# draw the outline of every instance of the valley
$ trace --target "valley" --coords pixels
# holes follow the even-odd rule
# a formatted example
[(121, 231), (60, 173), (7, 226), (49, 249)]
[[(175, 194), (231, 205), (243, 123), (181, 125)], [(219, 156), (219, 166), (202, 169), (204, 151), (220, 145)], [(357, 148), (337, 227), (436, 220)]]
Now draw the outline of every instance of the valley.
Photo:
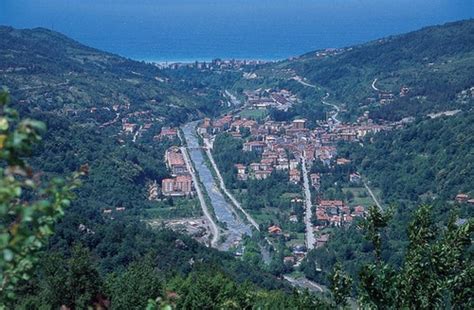
[[(196, 300), (221, 300), (219, 308), (244, 308), (258, 304), (265, 308), (335, 308), (334, 279), (344, 283), (347, 293), (344, 298), (373, 300), (365, 295), (371, 278), (385, 277), (394, 285), (404, 286), (400, 278), (414, 269), (419, 277), (424, 269), (409, 254), (432, 258), (445, 273), (425, 276), (452, 294), (453, 303), (464, 304), (454, 297), (462, 286), (468, 287), (473, 258), (470, 250), (474, 196), (473, 108), (474, 104), (473, 20), (465, 20), (344, 48), (319, 50), (281, 61), (214, 60), (210, 62), (159, 64), (139, 62), (87, 47), (58, 33), (42, 28), (21, 30), (0, 26), (0, 85), (7, 87), (12, 108), (25, 118), (39, 120), (47, 127), (36, 144), (21, 149), (31, 168), (33, 180), (44, 183), (74, 174), (78, 169), (87, 171), (46, 244), (37, 254), (44, 272), (31, 273), (31, 284), (14, 292), (23, 298), (9, 300), (10, 305), (61, 304), (61, 296), (72, 296), (79, 288), (62, 284), (82, 271), (91, 282), (89, 301), (118, 300), (133, 291), (123, 283), (140, 283), (144, 296), (134, 296), (142, 308), (155, 297), (177, 308), (194, 308)], [(10, 150), (17, 120), (2, 121), (11, 110), (1, 108), (0, 138), (1, 172), (11, 178)], [(385, 297), (394, 304), (415, 306), (407, 300), (410, 290), (404, 287), (403, 295)], [(35, 196), (30, 188), (20, 191), (26, 202), (41, 197), (47, 190)], [(428, 237), (415, 235), (416, 227), (424, 227)], [(445, 254), (438, 249), (456, 249)], [(30, 174), (14, 176), (20, 180)], [(439, 262), (454, 262), (448, 266)]]

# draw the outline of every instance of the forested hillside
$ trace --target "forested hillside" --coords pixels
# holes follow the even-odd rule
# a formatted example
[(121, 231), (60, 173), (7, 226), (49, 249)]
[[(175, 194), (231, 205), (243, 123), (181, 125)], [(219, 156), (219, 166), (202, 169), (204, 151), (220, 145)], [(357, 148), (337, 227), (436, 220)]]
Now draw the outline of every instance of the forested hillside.
[(8, 27), (0, 27), (0, 35), (2, 39), (0, 43), (0, 84), (8, 87), (14, 99), (31, 108), (40, 107), (44, 111), (52, 111), (56, 113), (72, 113), (79, 112), (92, 108), (112, 108), (115, 104), (123, 108), (128, 105), (131, 112), (147, 110), (169, 122), (181, 122), (197, 111), (204, 113), (215, 113), (219, 107), (218, 102), (218, 93), (210, 88), (199, 91), (210, 96), (195, 96), (197, 88), (185, 87), (176, 90), (181, 82), (170, 78), (155, 66), (131, 60), (85, 46), (61, 34), (42, 28), (19, 30)]
[[(414, 248), (421, 257), (442, 253), (435, 276), (443, 275), (443, 289), (455, 291), (456, 298), (465, 293), (461, 288), (472, 271), (472, 247), (468, 253), (472, 225), (461, 226), (447, 221), (452, 213), (463, 221), (472, 218), (472, 205), (453, 201), (458, 192), (473, 195), (474, 155), (473, 151), (474, 19), (429, 28), (340, 50), (313, 52), (291, 60), (237, 69), (200, 70), (191, 66), (167, 70), (87, 47), (60, 34), (41, 28), (26, 30), (0, 27), (0, 85), (9, 89), (12, 109), (1, 110), (0, 118), (0, 172), (7, 185), (12, 175), (21, 180), (29, 178), (40, 184), (48, 184), (53, 177), (65, 178), (80, 170), (84, 175), (82, 186), (74, 189), (75, 199), (65, 200), (68, 206), (58, 222), (50, 221), (40, 236), (52, 234), (39, 256), (38, 271), (18, 282), (13, 296), (1, 297), (11, 308), (28, 309), (37, 307), (58, 308), (63, 305), (77, 309), (93, 304), (116, 309), (141, 309), (160, 300), (177, 308), (204, 308), (211, 304), (217, 309), (265, 308), (276, 309), (334, 307), (321, 298), (294, 291), (273, 274), (284, 275), (284, 253), (280, 251), (281, 266), (272, 274), (262, 271), (261, 262), (241, 259), (205, 246), (188, 237), (159, 226), (152, 230), (143, 215), (158, 204), (157, 200), (149, 199), (149, 184), (171, 176), (164, 160), (165, 149), (182, 141), (156, 139), (163, 127), (178, 126), (190, 120), (216, 116), (232, 108), (222, 94), (228, 88), (242, 100), (244, 90), (263, 88), (288, 89), (301, 99), (287, 111), (271, 110), (262, 112), (277, 121), (290, 121), (297, 117), (307, 118), (311, 130), (335, 108), (322, 99), (340, 106), (339, 119), (354, 120), (366, 111), (372, 120), (385, 123), (411, 117), (411, 124), (393, 126), (393, 130), (368, 136), (359, 143), (339, 143), (338, 156), (351, 160), (350, 167), (361, 173), (363, 179), (382, 192), (384, 207), (395, 206), (392, 220), (370, 231), (382, 239), (379, 256), (376, 242), (366, 239), (358, 223), (335, 229), (325, 246), (309, 252), (299, 269), (310, 279), (327, 285), (336, 261), (354, 278), (354, 285), (346, 281), (341, 306), (349, 293), (371, 292), (370, 288), (356, 290), (362, 265), (375, 259), (389, 263), (398, 268), (414, 257), (403, 255)], [(220, 133), (216, 138), (213, 153), (227, 185), (265, 229), (272, 224), (278, 224), (293, 237), (304, 243), (303, 208), (291, 204), (302, 197), (301, 187), (288, 182), (288, 174), (274, 173), (266, 180), (239, 180), (236, 175), (235, 163), (250, 164), (261, 157), (255, 152), (242, 152), (244, 140)], [(23, 147), (11, 129), (17, 124), (16, 109), (21, 116), (44, 122), (47, 129), (34, 139), (36, 144)], [(27, 183), (26, 189), (12, 189), (9, 195), (30, 201), (47, 195), (49, 191), (36, 193)], [(17, 160), (7, 147), (22, 149), (21, 158), (32, 148), (29, 168), (17, 173)], [(433, 222), (428, 222), (427, 212), (416, 215), (418, 204), (432, 204)], [(0, 223), (9, 232), (0, 238), (3, 247), (11, 229), (8, 220), (17, 221), (11, 212)], [(419, 221), (431, 233), (424, 239), (412, 232)], [(397, 280), (391, 281), (409, 291), (411, 283)], [(454, 116), (426, 115), (433, 112), (453, 111)], [(451, 282), (453, 274), (464, 268), (463, 277)], [(438, 246), (458, 251), (445, 256)], [(159, 203), (173, 205), (173, 199), (164, 198)], [(23, 128), (44, 128), (35, 122)], [(376, 294), (365, 301), (384, 300)], [(11, 206), (18, 206), (20, 199), (11, 198)], [(447, 234), (446, 238), (432, 236), (439, 231)], [(243, 76), (257, 71), (255, 80)], [(399, 304), (416, 306), (408, 299)], [(414, 223), (407, 234), (407, 224), (411, 219)], [(442, 273), (449, 264), (449, 277)], [(290, 214), (300, 223), (289, 222)], [(283, 244), (283, 236), (274, 239)], [(2, 199), (0, 211), (6, 210)]]
[(346, 145), (340, 149), (342, 155), (351, 158), (363, 174), (367, 176), (371, 183), (382, 190), (386, 201), (390, 203), (408, 202), (414, 204), (439, 199), (446, 201), (451, 200), (459, 193), (468, 193), (474, 189), (474, 179), (470, 176), (474, 175), (474, 137), (470, 133), (474, 132), (474, 115), (471, 110), (469, 113), (448, 117), (441, 117), (434, 119), (426, 119), (417, 123), (411, 124), (406, 128), (376, 135), (362, 145)]
[[(463, 101), (460, 94), (474, 85), (473, 75), (474, 67), (474, 20), (466, 20), (440, 26), (428, 27), (411, 33), (388, 37), (365, 44), (345, 48), (335, 52), (329, 51), (312, 52), (279, 65), (295, 70), (297, 74), (327, 89), (334, 97), (335, 102), (346, 106), (350, 113), (370, 109), (373, 117), (391, 120), (398, 120), (405, 117), (424, 115), (431, 112), (468, 108), (472, 103)], [(380, 106), (375, 103), (382, 92), (394, 94), (393, 102)], [(402, 96), (398, 94), (404, 86), (409, 91)], [(372, 88), (372, 83), (377, 79), (375, 86), (379, 91)]]

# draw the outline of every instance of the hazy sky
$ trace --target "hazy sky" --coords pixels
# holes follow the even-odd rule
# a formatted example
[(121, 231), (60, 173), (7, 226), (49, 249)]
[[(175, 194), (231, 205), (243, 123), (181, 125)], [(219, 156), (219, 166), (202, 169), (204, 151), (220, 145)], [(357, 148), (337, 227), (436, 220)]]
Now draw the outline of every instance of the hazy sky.
[(370, 40), (385, 36), (414, 30), (424, 26), (474, 17), (474, 0), (260, 0), (61, 0), (0, 0), (0, 24), (23, 28), (42, 26), (62, 32), (86, 44), (137, 59), (199, 59), (217, 57), (258, 58), (279, 58), (297, 55), (317, 48), (345, 46)]

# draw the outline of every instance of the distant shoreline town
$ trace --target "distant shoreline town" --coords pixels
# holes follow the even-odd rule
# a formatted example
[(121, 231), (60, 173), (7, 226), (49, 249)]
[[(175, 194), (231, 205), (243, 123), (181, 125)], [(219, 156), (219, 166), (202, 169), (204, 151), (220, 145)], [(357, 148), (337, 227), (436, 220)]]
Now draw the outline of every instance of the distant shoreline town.
[(216, 66), (219, 67), (223, 66), (232, 67), (237, 67), (251, 65), (258, 65), (277, 62), (284, 60), (270, 60), (248, 59), (224, 59), (216, 58), (211, 60), (195, 60), (167, 61), (147, 61), (154, 65), (164, 69), (176, 69), (184, 67), (196, 67), (199, 69), (211, 69)]
[[(166, 60), (162, 61), (158, 60), (141, 60), (153, 64), (160, 68), (175, 69), (186, 67), (202, 69), (210, 69), (218, 67), (220, 68), (224, 67), (231, 68), (239, 68), (243, 66), (252, 66), (296, 59), (308, 54), (304, 54), (296, 56), (290, 56), (285, 58), (263, 59), (252, 59), (250, 58), (246, 59), (228, 58), (198, 59), (194, 60), (190, 59), (178, 60)], [(328, 56), (333, 56), (353, 48), (326, 48), (312, 52), (315, 57), (322, 58)]]

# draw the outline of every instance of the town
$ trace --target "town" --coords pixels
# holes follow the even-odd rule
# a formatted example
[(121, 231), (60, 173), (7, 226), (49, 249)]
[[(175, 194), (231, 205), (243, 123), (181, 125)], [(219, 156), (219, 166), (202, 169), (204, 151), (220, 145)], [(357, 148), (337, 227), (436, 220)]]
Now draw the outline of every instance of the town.
[[(260, 155), (260, 160), (246, 165), (242, 163), (234, 163), (237, 179), (242, 181), (251, 180), (265, 180), (275, 171), (285, 171), (288, 176), (288, 182), (298, 185), (304, 186), (303, 177), (301, 166), (304, 160), (309, 169), (314, 161), (318, 161), (327, 167), (348, 165), (350, 160), (337, 156), (337, 141), (361, 141), (366, 135), (376, 133), (383, 130), (390, 130), (389, 126), (377, 125), (367, 121), (349, 125), (343, 124), (334, 125), (332, 120), (319, 122), (317, 127), (310, 130), (305, 119), (296, 119), (290, 122), (279, 122), (268, 120), (260, 122), (235, 115), (227, 115), (214, 120), (206, 119), (198, 126), (198, 132), (204, 137), (212, 142), (218, 134), (226, 133), (237, 139), (244, 139), (242, 152), (253, 152)], [(312, 229), (315, 233), (314, 243), (305, 246), (299, 245), (294, 245), (293, 252), (297, 254), (303, 249), (323, 246), (329, 236), (326, 232), (326, 227), (337, 227), (352, 223), (354, 218), (364, 216), (366, 205), (349, 206), (341, 200), (329, 200), (321, 199), (320, 186), (321, 180), (324, 176), (320, 173), (311, 173), (309, 176), (312, 190), (316, 195), (311, 201), (312, 213), (310, 218)], [(268, 230), (269, 235), (279, 235), (283, 233), (281, 228), (277, 225), (269, 225)], [(356, 172), (349, 174), (350, 182), (358, 185), (361, 181), (361, 176)], [(290, 216), (292, 221), (296, 220), (295, 216)], [(254, 101), (250, 101), (250, 105), (254, 105)], [(293, 261), (288, 257), (286, 261)], [(296, 201), (302, 202), (302, 198)]]

